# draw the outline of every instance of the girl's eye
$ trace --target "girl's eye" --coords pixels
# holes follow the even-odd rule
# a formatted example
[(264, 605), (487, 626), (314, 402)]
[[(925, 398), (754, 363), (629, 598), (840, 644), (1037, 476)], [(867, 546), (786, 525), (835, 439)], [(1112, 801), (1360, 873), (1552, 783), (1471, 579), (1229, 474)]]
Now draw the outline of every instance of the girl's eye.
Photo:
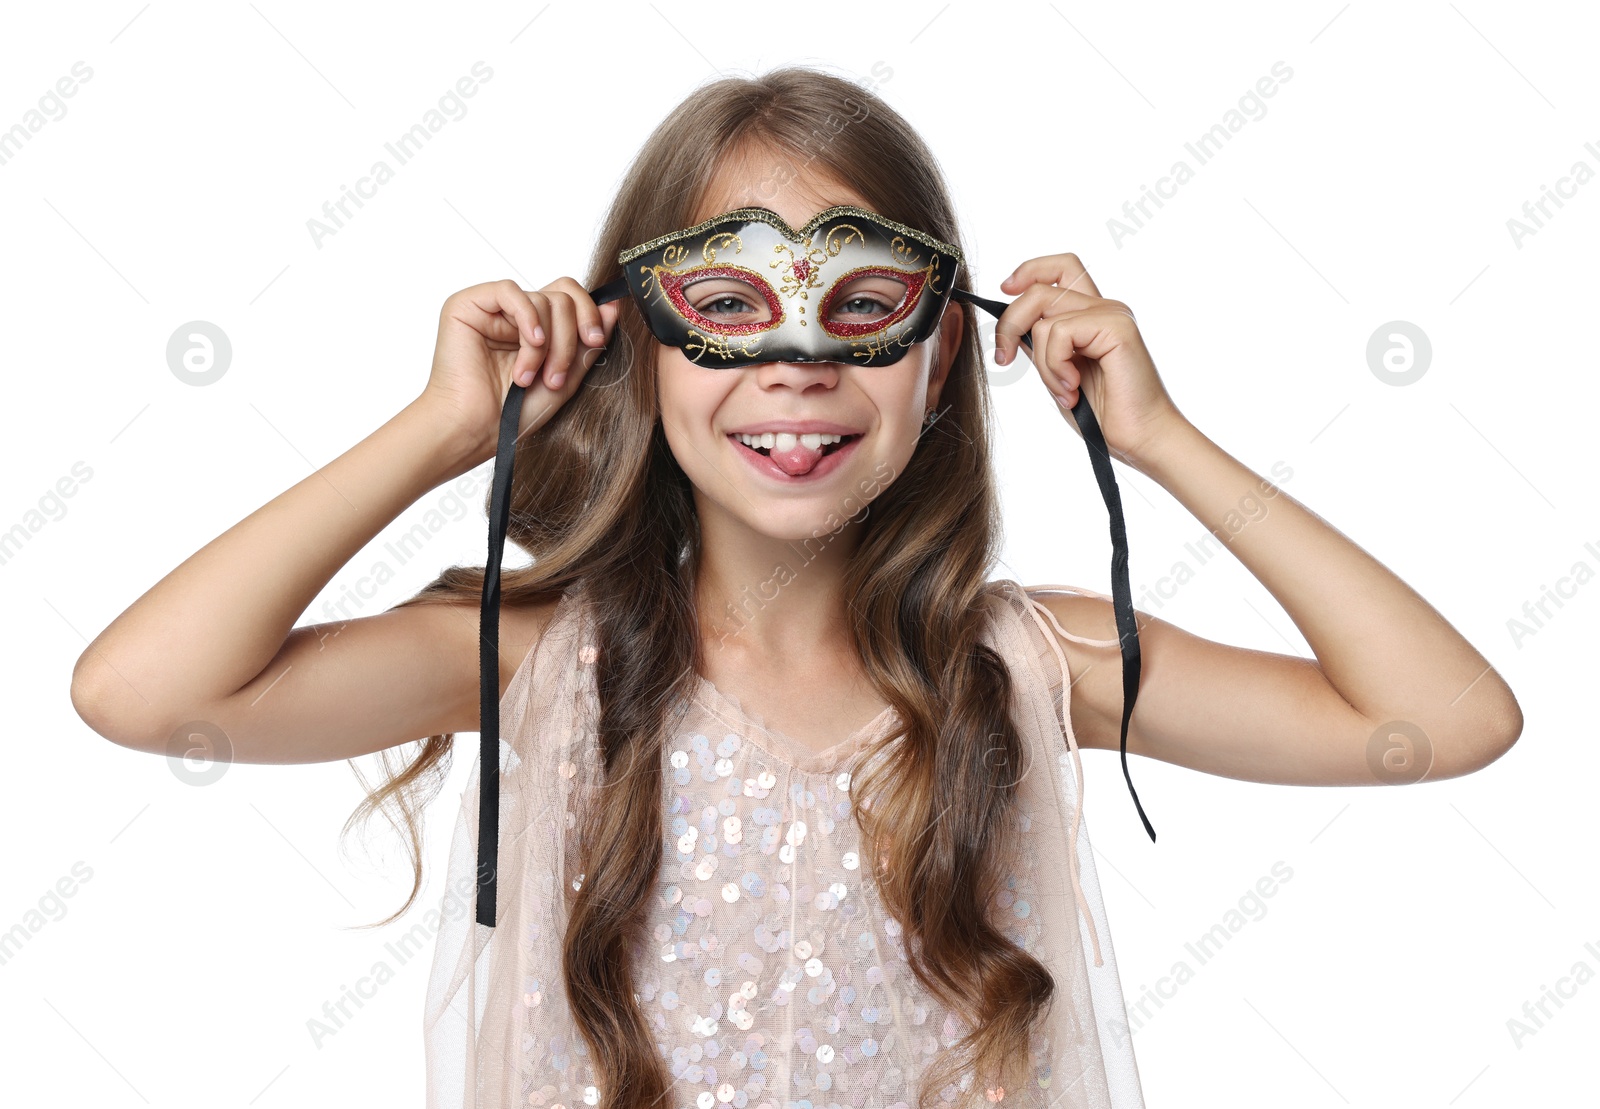
[(684, 296), (695, 312), (706, 318), (729, 324), (743, 324), (765, 320), (769, 315), (767, 303), (761, 291), (746, 282), (731, 278), (719, 277), (690, 282), (684, 288)]
[(831, 317), (856, 324), (888, 319), (905, 298), (907, 291), (906, 284), (883, 276), (877, 276), (867, 280), (852, 281), (849, 287), (840, 290), (832, 302)]
[[(698, 307), (698, 311), (707, 316), (723, 315), (740, 310), (753, 310), (739, 298), (730, 294), (723, 294)], [(718, 306), (732, 306), (726, 311)]]
[[(753, 294), (724, 290), (708, 291), (705, 299), (697, 303), (691, 297), (690, 302), (698, 313), (709, 319), (719, 319), (725, 322), (749, 322), (767, 319), (768, 313), (766, 303)], [(832, 310), (835, 317), (857, 320), (881, 318), (892, 313), (898, 302), (880, 293), (864, 289), (838, 297)]]
[[(855, 294), (842, 303), (841, 310), (848, 314), (878, 314), (890, 311), (893, 307), (874, 297), (863, 294)], [(864, 306), (852, 309), (852, 305)]]
[[(882, 314), (892, 310), (893, 306), (876, 297), (863, 294), (857, 294), (840, 303), (838, 311), (847, 315), (871, 315)], [(707, 316), (735, 314), (742, 311), (755, 311), (749, 305), (734, 295), (724, 294), (706, 302), (698, 307), (698, 311)]]

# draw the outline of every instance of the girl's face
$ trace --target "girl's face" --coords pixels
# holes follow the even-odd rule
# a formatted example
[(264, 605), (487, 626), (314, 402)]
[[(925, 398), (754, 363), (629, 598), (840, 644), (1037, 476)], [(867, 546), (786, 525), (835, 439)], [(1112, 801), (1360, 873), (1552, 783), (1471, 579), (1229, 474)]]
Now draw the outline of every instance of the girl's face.
[[(680, 349), (657, 343), (658, 402), (665, 435), (676, 459), (693, 484), (702, 529), (732, 522), (772, 539), (801, 540), (827, 535), (839, 529), (903, 472), (918, 444), (925, 411), (938, 405), (939, 394), (960, 341), (963, 319), (957, 303), (951, 302), (934, 337), (910, 348), (900, 361), (888, 366), (865, 367), (843, 363), (763, 363), (730, 370), (696, 365)], [(872, 208), (848, 186), (801, 169), (785, 155), (752, 151), (723, 165), (688, 225), (741, 206), (767, 206), (795, 228), (829, 206), (844, 204)], [(740, 434), (811, 424), (845, 437), (809, 473), (794, 477), (740, 441)], [(840, 312), (872, 312), (874, 298), (887, 308), (899, 303), (898, 285), (891, 281), (868, 278), (837, 300)], [(739, 303), (715, 298), (731, 290), (713, 290), (707, 281), (706, 303), (737, 314)], [(772, 182), (787, 181), (774, 192)]]

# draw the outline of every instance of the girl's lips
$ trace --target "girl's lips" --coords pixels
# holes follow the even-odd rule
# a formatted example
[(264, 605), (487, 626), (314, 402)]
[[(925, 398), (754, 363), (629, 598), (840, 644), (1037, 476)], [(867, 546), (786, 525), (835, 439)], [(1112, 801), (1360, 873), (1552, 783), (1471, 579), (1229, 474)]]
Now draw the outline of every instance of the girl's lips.
[(748, 447), (734, 435), (728, 435), (728, 439), (738, 453), (750, 463), (757, 472), (786, 484), (806, 483), (822, 479), (839, 468), (861, 440), (862, 436), (857, 435), (843, 442), (835, 449), (824, 455), (812, 469), (803, 475), (791, 476), (765, 455)]

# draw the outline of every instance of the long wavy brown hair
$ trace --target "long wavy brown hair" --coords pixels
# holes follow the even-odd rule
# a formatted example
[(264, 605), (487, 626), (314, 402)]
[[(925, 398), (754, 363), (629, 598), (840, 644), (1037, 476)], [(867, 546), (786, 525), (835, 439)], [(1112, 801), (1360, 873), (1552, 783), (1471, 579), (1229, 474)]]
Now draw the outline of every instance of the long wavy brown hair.
[[(1055, 994), (1049, 970), (991, 924), (988, 914), (1015, 831), (1012, 803), (1022, 759), (1021, 739), (1007, 711), (1012, 679), (1001, 657), (980, 641), (1000, 538), (998, 499), (991, 461), (991, 414), (973, 309), (961, 302), (966, 326), (940, 399), (943, 408), (901, 474), (872, 501), (844, 582), (851, 632), (867, 676), (904, 725), (886, 737), (885, 758), (868, 760), (851, 785), (866, 858), (876, 859), (879, 895), (904, 930), (905, 953), (919, 982), (967, 1021), (967, 1033), (929, 1067), (918, 1100), (1022, 1083), (1030, 1029)], [(518, 446), (507, 537), (536, 560), (502, 575), (503, 606), (553, 601), (577, 585), (595, 618), (602, 784), (581, 838), (583, 884), (573, 903), (563, 951), (566, 995), (610, 1106), (641, 1107), (663, 1104), (671, 1079), (637, 1002), (629, 954), (644, 928), (661, 861), (660, 768), (667, 712), (692, 692), (704, 650), (694, 601), (700, 542), (690, 482), (675, 460), (656, 415), (656, 344), (635, 306), (625, 304), (605, 358), (546, 426)], [(878, 212), (961, 247), (963, 241), (939, 165), (911, 126), (876, 94), (846, 79), (806, 67), (704, 84), (669, 114), (639, 151), (610, 208), (587, 269), (587, 289), (619, 276), (618, 251), (688, 224), (722, 160), (759, 147), (851, 186)], [(411, 760), (390, 775), (355, 811), (345, 829), (391, 803), (400, 811), (414, 865), (412, 894), (385, 925), (412, 906), (422, 881), (418, 809), (436, 794), (448, 772), (453, 734), (430, 736)], [(478, 602), (484, 568), (452, 567), (404, 604)]]

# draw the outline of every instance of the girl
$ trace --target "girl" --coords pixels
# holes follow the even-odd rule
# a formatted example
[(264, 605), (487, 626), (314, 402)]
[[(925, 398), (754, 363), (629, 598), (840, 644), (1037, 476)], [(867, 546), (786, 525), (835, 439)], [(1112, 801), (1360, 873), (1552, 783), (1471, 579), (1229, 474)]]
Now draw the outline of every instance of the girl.
[[(868, 265), (814, 299), (800, 295), (835, 256), (885, 226), (885, 250), (958, 257), (961, 234), (936, 161), (907, 123), (879, 98), (828, 74), (793, 68), (703, 86), (670, 114), (641, 150), (612, 203), (583, 284), (565, 276), (532, 293), (507, 280), (472, 286), (446, 299), (430, 379), (418, 398), (356, 447), (221, 535), (141, 597), (85, 650), (73, 677), (73, 701), (90, 727), (115, 742), (159, 753), (204, 722), (226, 758), (246, 762), (317, 762), (424, 744), (355, 814), (396, 802), (410, 834), (416, 898), (422, 880), (416, 814), (448, 771), (453, 733), (481, 728), (476, 666), (483, 567), (455, 567), (388, 613), (334, 624), (291, 627), (336, 571), (409, 503), (494, 456), (500, 408), (513, 382), (524, 386), (508, 533), (536, 561), (504, 574), (498, 660), (502, 732), (497, 926), (473, 921), (476, 779), (462, 797), (430, 987), (427, 1036), (430, 1106), (920, 1106), (979, 1103), (1116, 1108), (1143, 1105), (1081, 810), (1078, 746), (1117, 749), (1123, 700), (1112, 606), (1106, 595), (987, 580), (1000, 541), (983, 355), (969, 305), (951, 299), (890, 365), (809, 358), (759, 360), (758, 337), (782, 315), (795, 342), (856, 342), (866, 354), (948, 274)], [(996, 362), (1012, 363), (1026, 334), (1041, 381), (1065, 412), (1087, 394), (1112, 455), (1158, 481), (1219, 536), (1241, 496), (1266, 493), (1272, 511), (1230, 538), (1230, 548), (1276, 597), (1313, 646), (1316, 661), (1225, 646), (1140, 614), (1143, 676), (1127, 746), (1136, 753), (1230, 778), (1297, 784), (1367, 784), (1464, 775), (1497, 759), (1521, 731), (1518, 702), (1489, 664), (1415, 592), (1319, 518), (1235, 461), (1184, 419), (1161, 384), (1128, 306), (1104, 297), (1073, 253), (1027, 259), (999, 287), (1014, 299), (996, 327)], [(665, 342), (637, 305), (589, 295), (651, 244), (664, 252), (650, 276), (687, 326), (682, 346)], [(755, 263), (701, 225), (755, 207), (786, 237)], [(824, 242), (788, 233), (837, 208)], [(740, 275), (745, 264), (782, 277), (781, 291)]]

